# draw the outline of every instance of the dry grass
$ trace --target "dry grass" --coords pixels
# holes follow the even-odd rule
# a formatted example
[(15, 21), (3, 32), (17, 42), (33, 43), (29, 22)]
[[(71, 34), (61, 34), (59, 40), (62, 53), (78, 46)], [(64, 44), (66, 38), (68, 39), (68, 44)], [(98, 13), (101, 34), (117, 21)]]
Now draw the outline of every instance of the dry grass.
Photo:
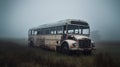
[(95, 55), (88, 55), (90, 56), (82, 55), (74, 55), (70, 56), (63, 54), (51, 51), (45, 50), (38, 48), (30, 48), (23, 46), (19, 46), (21, 45), (11, 42), (5, 42), (1, 41), (0, 44), (0, 67), (120, 67), (119, 61), (117, 59), (117, 63), (109, 54), (105, 53), (99, 53)]
[(119, 58), (116, 63), (116, 60), (112, 58), (109, 54), (105, 53), (100, 53), (96, 55), (94, 59), (94, 63), (95, 67), (120, 67), (120, 63)]

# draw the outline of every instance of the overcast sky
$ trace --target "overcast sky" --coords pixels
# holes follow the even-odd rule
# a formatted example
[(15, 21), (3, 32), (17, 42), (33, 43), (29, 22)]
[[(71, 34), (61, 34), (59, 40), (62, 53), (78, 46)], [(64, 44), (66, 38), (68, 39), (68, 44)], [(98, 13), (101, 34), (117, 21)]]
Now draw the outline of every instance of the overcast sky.
[(52, 23), (60, 20), (67, 19), (80, 19), (86, 21), (90, 24), (91, 30), (91, 31), (95, 31), (95, 30), (99, 31), (99, 33), (101, 37), (102, 40), (120, 40), (120, 0), (0, 0), (0, 37), (3, 38), (8, 38), (6, 37), (13, 38), (15, 37), (20, 38), (27, 37), (28, 29), (34, 27), (38, 26), (42, 24)]

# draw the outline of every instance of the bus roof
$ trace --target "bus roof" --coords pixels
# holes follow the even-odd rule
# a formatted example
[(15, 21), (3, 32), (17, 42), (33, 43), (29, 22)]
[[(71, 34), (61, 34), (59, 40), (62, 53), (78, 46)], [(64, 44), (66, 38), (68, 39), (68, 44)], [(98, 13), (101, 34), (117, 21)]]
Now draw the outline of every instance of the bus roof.
[(62, 20), (55, 23), (48, 24), (44, 24), (37, 27), (32, 28), (29, 30), (34, 30), (42, 28), (47, 28), (51, 27), (62, 26), (68, 24), (69, 25), (70, 24), (83, 25), (81, 26), (85, 25), (83, 26), (89, 26), (87, 22), (75, 19), (64, 19), (66, 20)]

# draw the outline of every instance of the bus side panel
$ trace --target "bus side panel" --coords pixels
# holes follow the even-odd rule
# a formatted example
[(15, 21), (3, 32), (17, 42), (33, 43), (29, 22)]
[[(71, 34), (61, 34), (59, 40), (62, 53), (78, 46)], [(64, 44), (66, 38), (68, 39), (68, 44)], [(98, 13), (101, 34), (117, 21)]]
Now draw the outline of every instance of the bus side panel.
[(50, 49), (55, 50), (56, 49), (57, 41), (60, 41), (61, 37), (61, 35), (46, 35), (45, 38), (45, 45)]
[(62, 35), (37, 35), (39, 36), (35, 36), (36, 40), (36, 46), (43, 46), (49, 49), (55, 50), (56, 49), (57, 41), (60, 41)]

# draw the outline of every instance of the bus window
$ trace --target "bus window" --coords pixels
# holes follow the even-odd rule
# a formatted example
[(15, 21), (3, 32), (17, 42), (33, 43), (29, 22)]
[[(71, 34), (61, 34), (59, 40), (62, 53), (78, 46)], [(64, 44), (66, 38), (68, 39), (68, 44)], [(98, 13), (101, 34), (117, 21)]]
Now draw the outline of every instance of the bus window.
[(51, 31), (51, 35), (52, 34), (55, 32)]
[(40, 33), (40, 31), (37, 31), (37, 35), (41, 34)]
[(63, 34), (63, 28), (64, 27), (61, 26), (57, 27), (57, 31), (56, 29), (57, 33), (58, 34)]
[(81, 34), (81, 29), (79, 29), (79, 34)]
[(37, 35), (37, 31), (34, 31), (34, 35)]
[(89, 34), (89, 29), (81, 29), (83, 30), (83, 34)]
[(74, 32), (74, 30), (68, 30), (69, 35), (70, 34), (73, 34)]
[(66, 34), (66, 30), (64, 30), (64, 34)]
[(46, 28), (45, 30), (45, 34), (50, 34), (49, 31), (50, 31), (49, 28)]
[(37, 31), (31, 30), (31, 35), (37, 35)]
[(78, 34), (79, 32), (79, 30), (77, 29), (75, 29), (75, 34)]
[(32, 29), (31, 34), (34, 35), (34, 31)]
[(58, 30), (57, 32), (58, 34), (62, 34), (63, 33), (62, 30)]
[(56, 34), (56, 31), (54, 31), (54, 34)]

